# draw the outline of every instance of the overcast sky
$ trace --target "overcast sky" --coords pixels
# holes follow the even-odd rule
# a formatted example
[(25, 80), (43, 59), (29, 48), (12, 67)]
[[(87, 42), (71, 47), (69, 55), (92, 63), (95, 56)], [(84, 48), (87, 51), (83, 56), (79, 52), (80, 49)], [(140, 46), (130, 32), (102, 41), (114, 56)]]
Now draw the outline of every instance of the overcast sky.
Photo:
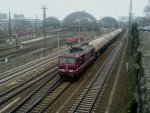
[[(61, 20), (66, 16), (73, 12), (86, 10), (84, 11), (87, 12), (91, 14), (98, 19), (101, 17), (108, 16), (116, 17), (123, 16), (128, 16), (129, 10), (129, 1), (131, 0), (0, 0), (0, 13), (7, 13), (10, 11), (12, 15), (12, 18), (14, 13), (22, 14), (26, 15), (24, 16), (30, 18), (35, 18), (36, 13), (38, 16), (38, 18), (42, 18), (42, 5), (46, 5), (48, 9), (46, 10), (47, 16), (47, 17), (52, 16), (54, 16)], [(133, 13), (137, 16), (143, 16), (143, 10), (144, 6), (148, 4), (148, 0), (132, 0), (133, 2)]]

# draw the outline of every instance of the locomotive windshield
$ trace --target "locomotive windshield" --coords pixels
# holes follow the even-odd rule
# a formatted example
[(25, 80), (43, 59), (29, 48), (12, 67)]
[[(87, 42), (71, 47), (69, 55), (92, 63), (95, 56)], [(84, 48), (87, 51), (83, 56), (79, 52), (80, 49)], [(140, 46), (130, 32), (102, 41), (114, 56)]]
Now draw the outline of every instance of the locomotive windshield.
[(62, 64), (75, 64), (75, 58), (62, 57), (59, 59), (59, 63)]
[(60, 58), (59, 61), (60, 64), (66, 64), (67, 62), (67, 58)]
[(67, 58), (68, 60), (68, 64), (75, 64), (75, 58)]

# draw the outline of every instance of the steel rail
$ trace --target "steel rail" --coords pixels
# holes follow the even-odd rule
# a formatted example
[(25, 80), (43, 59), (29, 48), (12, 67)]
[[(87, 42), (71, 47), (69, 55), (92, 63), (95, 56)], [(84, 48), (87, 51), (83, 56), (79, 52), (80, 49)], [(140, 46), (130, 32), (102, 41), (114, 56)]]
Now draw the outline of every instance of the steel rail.
[[(38, 106), (37, 108), (39, 109), (39, 113), (40, 111), (44, 111), (51, 103), (52, 102), (60, 96), (60, 94), (62, 94), (66, 88), (63, 91), (60, 92), (58, 94), (52, 95), (56, 97), (51, 97), (51, 98), (53, 98), (53, 99), (50, 99), (50, 97), (48, 98), (48, 96), (47, 95), (51, 93), (63, 83), (64, 80), (63, 79), (60, 79), (59, 81), (57, 81), (58, 82), (53, 85), (49, 90), (47, 90), (47, 92), (44, 93), (30, 108), (26, 110), (25, 113), (28, 113), (34, 111), (34, 109), (36, 109), (36, 106)], [(44, 98), (46, 98), (47, 97), (48, 99), (45, 99), (45, 100), (48, 100), (50, 102), (46, 106), (41, 106), (41, 104), (40, 103), (42, 103), (42, 105), (43, 105), (43, 103), (45, 103), (45, 101), (42, 103), (43, 100), (44, 100)], [(39, 106), (40, 106), (40, 109), (39, 109)], [(69, 86), (68, 84), (67, 86)], [(42, 109), (41, 107), (43, 107)], [(69, 83), (70, 84), (70, 83)], [(60, 89), (59, 89), (60, 90)], [(55, 92), (56, 93), (56, 92)], [(40, 104), (40, 105), (39, 104)], [(39, 105), (39, 106), (38, 106)]]
[[(99, 93), (100, 93), (102, 88), (104, 85), (107, 78), (110, 73), (108, 72), (110, 72), (113, 65), (116, 60), (117, 56), (118, 56), (117, 52), (119, 53), (120, 48), (116, 47), (105, 61), (98, 72), (96, 74), (93, 80), (92, 81), (91, 85), (90, 85), (82, 97), (73, 109), (69, 110), (74, 113), (74, 112), (78, 112), (78, 110), (81, 110), (80, 112), (83, 110), (81, 109), (88, 110), (85, 112), (89, 112), (87, 113), (91, 112), (92, 109), (96, 100), (98, 97)], [(102, 81), (101, 82), (100, 84), (98, 80)], [(87, 104), (87, 106), (85, 105), (83, 104)], [(89, 100), (87, 103), (88, 98)], [(99, 78), (100, 77), (102, 78)]]
[[(17, 111), (21, 110), (24, 106), (27, 110), (28, 108), (29, 107), (27, 103), (28, 103), (28, 101), (32, 100), (34, 104), (35, 101), (36, 103), (36, 97), (33, 97), (37, 94), (38, 96), (38, 93), (46, 92), (48, 89), (49, 91), (49, 87), (46, 85), (50, 83), (48, 82), (52, 82), (50, 81), (55, 77), (57, 77), (55, 76), (59, 73), (57, 72), (54, 73), (54, 74), (43, 83), (39, 86), (28, 96), (24, 99), (15, 107), (10, 111), (10, 113), (19, 112)], [(56, 82), (50, 87), (50, 88), (53, 87), (53, 86)], [(59, 80), (58, 78), (57, 81)]]
[(24, 112), (24, 113), (28, 111), (29, 109), (30, 111), (30, 108), (36, 104), (40, 99), (40, 98), (44, 97), (42, 96), (46, 94), (45, 93), (53, 89), (58, 85), (59, 85), (61, 80), (59, 79), (58, 79), (50, 86), (47, 85), (49, 81), (48, 80), (45, 82), (39, 87), (31, 94), (27, 97), (17, 106), (12, 110), (11, 109), (10, 113), (19, 112)]
[[(42, 52), (43, 48), (27, 53), (26, 55), (22, 55), (22, 56), (12, 60), (13, 61), (7, 62), (9, 63), (4, 63), (0, 64), (0, 66), (1, 72), (0, 73), (8, 71), (9, 71), (10, 67), (12, 69), (20, 66), (29, 62), (37, 59), (41, 56), (43, 55), (43, 50)], [(55, 48), (55, 46), (51, 47), (51, 46), (47, 48), (46, 47), (46, 51), (50, 50)], [(35, 55), (37, 55), (38, 53), (38, 57), (35, 57)], [(61, 45), (65, 45), (63, 44), (65, 43), (61, 44)], [(17, 53), (16, 56), (18, 56)]]
[(38, 73), (37, 75), (25, 80), (25, 81), (22, 82), (17, 84), (9, 89), (4, 91), (4, 93), (1, 89), (0, 97), (1, 97), (12, 91), (14, 91), (14, 89), (18, 88), (31, 81), (38, 78), (41, 78), (41, 75), (47, 73), (51, 73), (57, 70), (57, 66), (55, 64), (54, 66), (45, 70), (41, 73)]
[(49, 101), (47, 105), (42, 108), (39, 112), (40, 113), (42, 113), (47, 110), (47, 108), (51, 105), (52, 105), (53, 102), (57, 99), (58, 99), (61, 94), (69, 87), (71, 83), (68, 83), (66, 87), (63, 89), (62, 88), (62, 92), (61, 90), (56, 96), (55, 94), (55, 98), (53, 95), (53, 99)]
[[(39, 77), (38, 77), (27, 82), (27, 80), (25, 83), (21, 84), (18, 85), (5, 92), (1, 94), (0, 103), (1, 104), (5, 103), (6, 102), (14, 96), (18, 94), (24, 90), (30, 87), (36, 83), (37, 82), (38, 82), (48, 76), (49, 76), (50, 73), (58, 73), (58, 71), (56, 70), (50, 71), (52, 70), (49, 71), (48, 69), (47, 72), (44, 73), (39, 75)], [(53, 75), (52, 76), (53, 78)]]
[(6, 78), (8, 76), (21, 71), (21, 70), (25, 70), (25, 69), (30, 67), (43, 61), (48, 60), (50, 61), (54, 59), (54, 58), (58, 58), (56, 56), (58, 53), (60, 56), (61, 53), (63, 54), (65, 53), (62, 53), (64, 51), (68, 51), (67, 50), (66, 48), (65, 50), (63, 50), (48, 56), (42, 58), (31, 62), (22, 66), (19, 67), (6, 72), (0, 74), (0, 79)]
[[(45, 65), (49, 62), (59, 57), (58, 56), (52, 57), (50, 60), (49, 58), (46, 58), (46, 60), (43, 59), (41, 62), (38, 63), (36, 62), (30, 66), (26, 67), (22, 71), (21, 70), (20, 71), (18, 70), (16, 71), (16, 73), (15, 73), (15, 70), (13, 74), (11, 74), (9, 72), (10, 76), (9, 75), (5, 75), (5, 77), (3, 76), (3, 77), (1, 77), (0, 84), (4, 83), (4, 82), (7, 82), (9, 80), (13, 78), (18, 77), (19, 75), (22, 75), (22, 74), (26, 73), (34, 69), (39, 68), (40, 66)], [(62, 53), (63, 55), (64, 53)], [(61, 53), (59, 55), (61, 54)], [(43, 61), (43, 62), (42, 61)]]

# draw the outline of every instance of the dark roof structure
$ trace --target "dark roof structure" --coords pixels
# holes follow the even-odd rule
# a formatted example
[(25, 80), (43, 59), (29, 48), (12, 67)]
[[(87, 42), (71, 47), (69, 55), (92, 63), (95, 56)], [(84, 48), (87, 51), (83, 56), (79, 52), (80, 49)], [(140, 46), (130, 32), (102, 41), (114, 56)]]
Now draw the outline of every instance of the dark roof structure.
[(101, 18), (100, 22), (101, 26), (106, 27), (117, 27), (118, 26), (118, 22), (115, 18), (111, 17), (105, 17)]
[(66, 27), (69, 28), (67, 27), (72, 28), (79, 28), (80, 26), (81, 29), (85, 28), (90, 29), (88, 28), (94, 29), (98, 28), (98, 26), (96, 18), (90, 14), (84, 11), (77, 11), (79, 12), (75, 12), (70, 14), (63, 19), (62, 27)]
[(54, 28), (61, 27), (61, 23), (60, 20), (55, 17), (48, 17), (46, 20), (46, 26), (48, 27), (53, 26)]

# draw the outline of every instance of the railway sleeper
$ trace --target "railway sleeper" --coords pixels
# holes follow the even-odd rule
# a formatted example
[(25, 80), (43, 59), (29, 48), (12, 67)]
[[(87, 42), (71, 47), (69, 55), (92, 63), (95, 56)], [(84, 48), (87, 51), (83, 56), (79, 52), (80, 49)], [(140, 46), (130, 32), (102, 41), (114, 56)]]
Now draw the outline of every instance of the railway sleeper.
[(96, 95), (92, 95), (90, 96), (85, 96), (84, 100), (87, 99), (89, 100), (90, 98), (90, 100), (95, 98)]
[(93, 101), (94, 100), (83, 100), (82, 103), (91, 104)]
[(95, 92), (88, 92), (85, 96), (89, 97), (90, 96), (97, 95), (97, 91), (95, 89)]
[(89, 108), (91, 105), (91, 103), (83, 103), (78, 106), (80, 107), (85, 107)]
[(87, 92), (90, 93), (88, 92), (93, 92), (98, 91), (96, 90), (100, 88), (98, 87), (94, 87), (90, 88), (91, 89)]
[(90, 89), (91, 90), (97, 90), (99, 87), (100, 83), (96, 82), (97, 83), (94, 83)]
[(86, 107), (79, 107), (77, 110), (77, 111), (80, 110), (88, 111), (90, 109)]
[(86, 113), (89, 112), (84, 110), (86, 109), (79, 109), (74, 113)]

